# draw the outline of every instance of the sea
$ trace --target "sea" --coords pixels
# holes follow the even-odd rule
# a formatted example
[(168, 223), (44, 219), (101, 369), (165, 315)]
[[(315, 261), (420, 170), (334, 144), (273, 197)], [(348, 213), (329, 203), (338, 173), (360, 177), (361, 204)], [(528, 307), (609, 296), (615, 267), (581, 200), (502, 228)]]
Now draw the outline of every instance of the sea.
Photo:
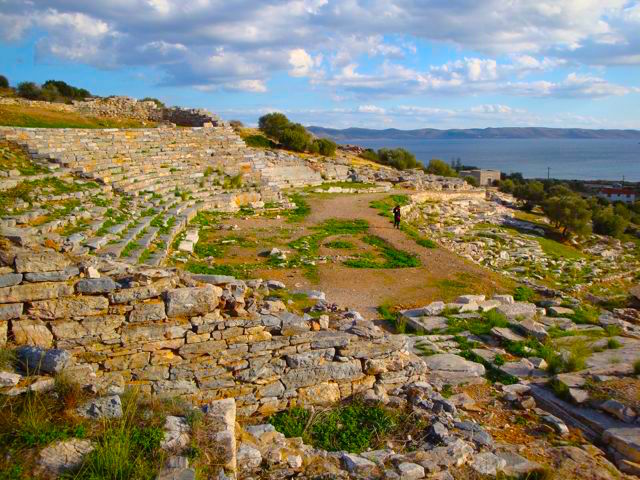
[(378, 149), (383, 147), (392, 148), (402, 147), (412, 152), (421, 163), (428, 164), (430, 159), (436, 158), (449, 162), (459, 159), (462, 164), (488, 169), (496, 169), (506, 173), (520, 172), (526, 178), (550, 178), (562, 179), (623, 181), (640, 182), (640, 144), (639, 140), (585, 139), (439, 139), (435, 140), (411, 139), (402, 140), (388, 139), (365, 140), (361, 139), (341, 139), (339, 143), (360, 145), (369, 148)]

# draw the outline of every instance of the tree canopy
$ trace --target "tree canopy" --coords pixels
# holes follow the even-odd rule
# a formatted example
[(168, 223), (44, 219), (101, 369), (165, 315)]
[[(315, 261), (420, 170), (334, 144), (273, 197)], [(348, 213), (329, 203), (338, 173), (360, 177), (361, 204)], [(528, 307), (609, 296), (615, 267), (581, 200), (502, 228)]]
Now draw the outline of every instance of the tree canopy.
[(443, 161), (438, 159), (431, 159), (426, 169), (427, 173), (448, 177), (458, 177), (457, 173), (454, 168), (450, 165)]

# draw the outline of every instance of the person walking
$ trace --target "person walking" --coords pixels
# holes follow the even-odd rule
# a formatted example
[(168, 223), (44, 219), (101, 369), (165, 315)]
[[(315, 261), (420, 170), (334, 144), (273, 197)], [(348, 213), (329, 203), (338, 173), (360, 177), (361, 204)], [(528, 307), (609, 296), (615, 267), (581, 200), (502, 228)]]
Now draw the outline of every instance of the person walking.
[(395, 228), (399, 229), (400, 227), (401, 213), (399, 204), (398, 206), (397, 204), (393, 210), (394, 222), (394, 228)]

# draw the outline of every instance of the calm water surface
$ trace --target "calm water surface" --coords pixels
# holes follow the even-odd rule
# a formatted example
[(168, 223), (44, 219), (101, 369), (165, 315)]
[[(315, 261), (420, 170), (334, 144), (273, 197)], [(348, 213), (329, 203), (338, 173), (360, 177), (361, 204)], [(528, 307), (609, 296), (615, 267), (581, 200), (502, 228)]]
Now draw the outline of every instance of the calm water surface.
[(545, 178), (547, 174), (547, 166), (551, 168), (551, 176), (558, 179), (605, 180), (622, 180), (623, 176), (629, 181), (640, 181), (640, 142), (635, 140), (565, 139), (457, 139), (435, 140), (365, 140), (351, 139), (339, 142), (356, 144), (375, 149), (386, 147), (392, 148), (401, 147), (408, 149), (421, 161), (426, 164), (431, 158), (439, 158), (448, 162), (459, 157), (465, 165), (474, 165), (482, 168), (497, 169), (507, 173), (520, 172), (527, 178)]

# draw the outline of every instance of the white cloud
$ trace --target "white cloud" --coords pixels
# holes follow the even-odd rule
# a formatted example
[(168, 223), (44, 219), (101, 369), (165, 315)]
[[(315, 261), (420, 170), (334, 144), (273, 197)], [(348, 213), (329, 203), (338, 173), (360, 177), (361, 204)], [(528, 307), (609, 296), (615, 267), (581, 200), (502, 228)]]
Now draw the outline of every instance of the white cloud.
[(361, 113), (385, 114), (385, 109), (374, 105), (362, 105), (358, 107), (357, 111)]
[[(285, 72), (332, 88), (331, 96), (342, 97), (345, 91), (365, 91), (401, 95), (413, 92), (449, 92), (468, 93), (490, 91), (509, 83), (514, 92), (546, 90), (543, 83), (517, 81), (530, 74), (540, 74), (568, 65), (640, 65), (640, 6), (636, 0), (535, 0), (471, 2), (467, 0), (290, 0), (260, 2), (248, 0), (118, 0), (91, 2), (76, 0), (1, 0), (0, 35), (7, 42), (21, 39), (31, 27), (37, 27), (39, 58), (50, 57), (111, 68), (153, 64), (161, 70), (166, 84), (229, 87), (245, 86), (251, 91), (263, 91), (268, 80), (275, 72)], [(417, 68), (413, 58), (425, 40), (476, 52), (475, 56), (437, 66)], [(592, 79), (550, 88), (558, 94), (579, 90), (586, 95), (620, 94), (631, 89)], [(365, 63), (362, 57), (367, 57), (367, 71), (358, 68)]]

